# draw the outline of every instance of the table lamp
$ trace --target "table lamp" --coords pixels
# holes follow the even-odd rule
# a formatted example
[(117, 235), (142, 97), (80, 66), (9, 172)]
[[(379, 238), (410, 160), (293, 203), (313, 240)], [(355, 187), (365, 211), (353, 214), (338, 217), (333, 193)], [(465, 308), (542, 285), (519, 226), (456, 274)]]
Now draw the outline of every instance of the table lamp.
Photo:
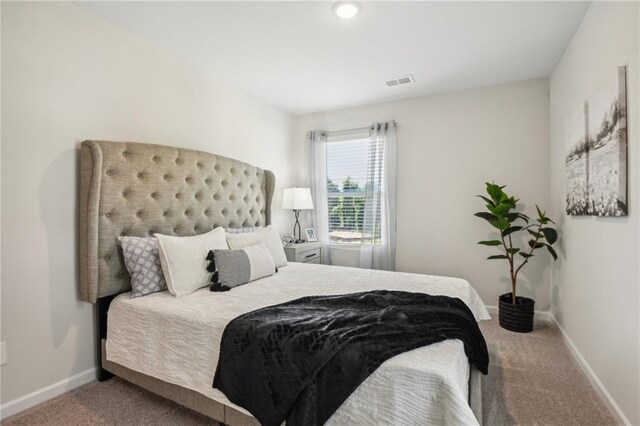
[[(300, 188), (297, 187), (293, 188), (284, 189), (282, 205), (282, 209), (293, 210), (295, 215), (296, 220), (294, 226), (293, 232), (296, 244), (304, 241), (301, 238), (301, 229), (299, 221), (299, 216), (300, 210), (310, 210), (314, 208), (310, 190), (309, 188)], [(298, 233), (296, 237), (296, 227), (298, 231)]]

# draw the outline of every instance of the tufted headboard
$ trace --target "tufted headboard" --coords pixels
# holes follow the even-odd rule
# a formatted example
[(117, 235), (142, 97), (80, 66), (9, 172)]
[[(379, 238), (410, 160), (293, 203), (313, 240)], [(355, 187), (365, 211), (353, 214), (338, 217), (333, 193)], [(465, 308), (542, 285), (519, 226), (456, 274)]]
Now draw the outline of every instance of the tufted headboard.
[(149, 144), (122, 142), (86, 141), (81, 144), (80, 157), (80, 271), (81, 299), (93, 303), (99, 298), (130, 290), (130, 282), (116, 238), (122, 235), (147, 236), (157, 233), (186, 236), (204, 233), (218, 226), (229, 227), (266, 226), (271, 222), (271, 203), (275, 181), (273, 173), (236, 160), (198, 151)]

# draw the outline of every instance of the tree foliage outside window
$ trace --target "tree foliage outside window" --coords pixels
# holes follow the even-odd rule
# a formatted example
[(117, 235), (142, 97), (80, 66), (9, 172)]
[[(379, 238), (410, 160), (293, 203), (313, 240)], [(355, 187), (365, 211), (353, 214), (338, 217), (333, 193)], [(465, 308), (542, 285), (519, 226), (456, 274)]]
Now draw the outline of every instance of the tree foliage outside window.
[[(363, 230), (365, 203), (365, 194), (366, 188), (362, 188), (358, 183), (348, 177), (342, 182), (341, 187), (337, 185), (329, 179), (327, 181), (327, 196), (329, 219), (329, 229), (330, 241), (336, 243), (360, 243), (364, 240), (370, 240), (372, 236), (363, 234)], [(381, 241), (381, 228), (379, 223), (376, 223), (374, 237), (378, 245)]]
[(327, 183), (328, 192), (329, 222), (330, 231), (341, 231), (361, 233), (363, 228), (364, 210), (365, 195), (364, 194), (364, 188), (360, 188), (359, 183), (352, 181), (349, 177), (342, 182), (342, 190), (329, 179)]

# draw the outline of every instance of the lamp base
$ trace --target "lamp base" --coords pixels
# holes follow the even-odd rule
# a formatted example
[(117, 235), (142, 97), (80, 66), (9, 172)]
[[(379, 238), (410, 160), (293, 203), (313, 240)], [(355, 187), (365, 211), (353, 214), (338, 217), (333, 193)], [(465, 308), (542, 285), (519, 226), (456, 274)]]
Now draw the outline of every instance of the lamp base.
[[(295, 243), (298, 243), (303, 242), (305, 241), (301, 239), (301, 227), (299, 222), (299, 218), (300, 210), (294, 210), (295, 219), (296, 219), (293, 230), (293, 235), (295, 239)], [(296, 237), (296, 228), (298, 232)]]

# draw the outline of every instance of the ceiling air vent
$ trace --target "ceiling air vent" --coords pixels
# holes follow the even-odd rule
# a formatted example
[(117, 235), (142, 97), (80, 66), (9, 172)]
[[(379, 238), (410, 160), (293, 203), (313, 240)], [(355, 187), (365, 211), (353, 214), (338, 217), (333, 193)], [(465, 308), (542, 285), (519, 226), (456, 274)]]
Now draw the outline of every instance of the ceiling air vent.
[(411, 84), (415, 83), (414, 79), (412, 75), (406, 75), (408, 76), (404, 76), (386, 80), (384, 82), (387, 87), (399, 86), (400, 85)]

